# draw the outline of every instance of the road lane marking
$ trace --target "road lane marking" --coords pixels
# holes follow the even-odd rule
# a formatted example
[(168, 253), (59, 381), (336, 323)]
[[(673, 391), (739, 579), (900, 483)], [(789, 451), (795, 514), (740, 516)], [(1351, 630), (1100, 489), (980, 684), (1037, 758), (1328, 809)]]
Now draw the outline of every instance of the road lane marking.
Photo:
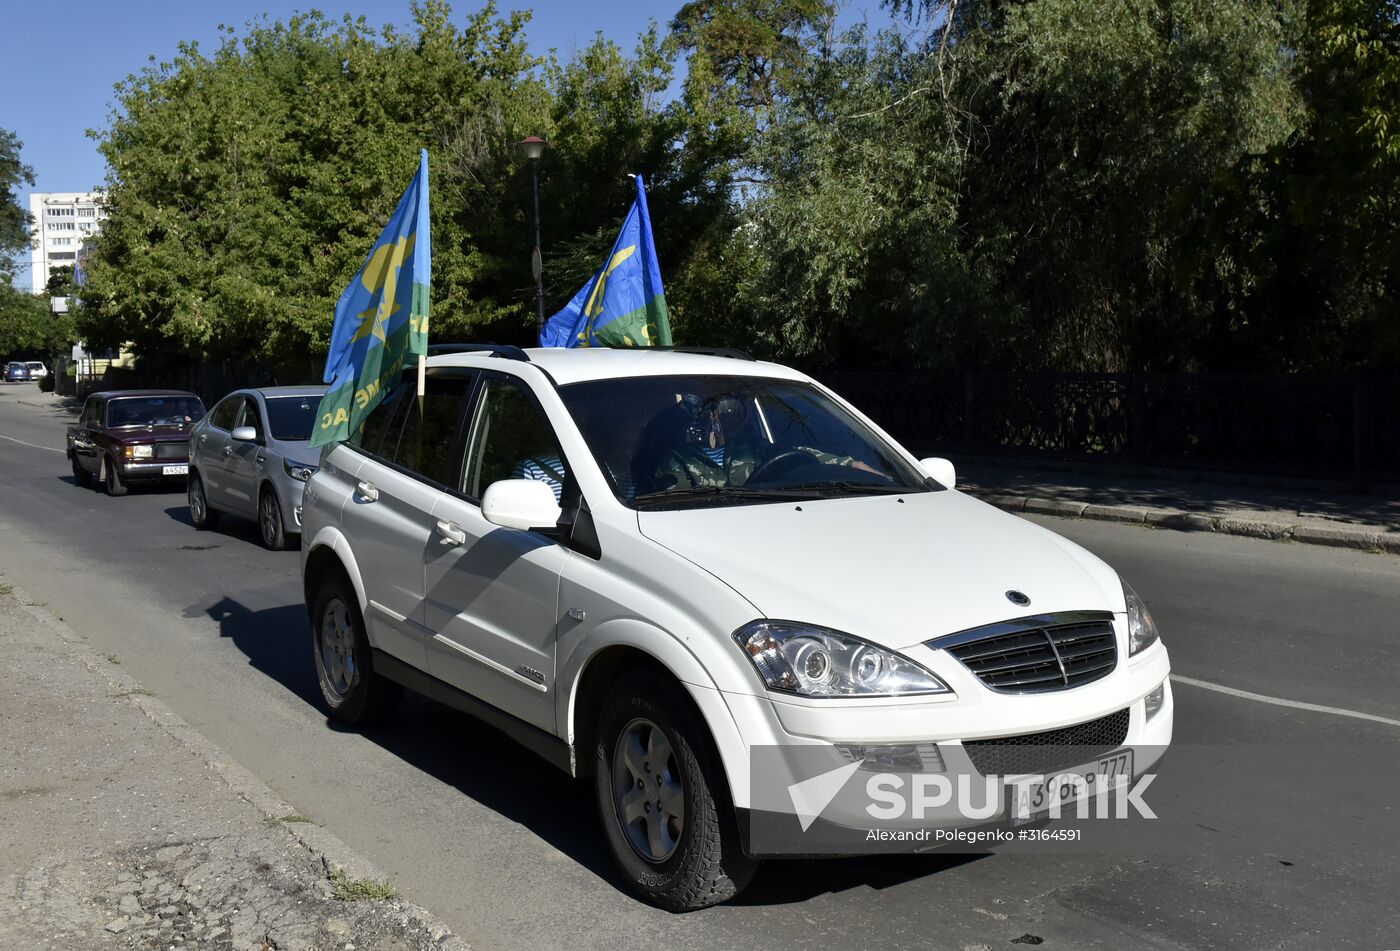
[(8, 436), (0, 435), (0, 439), (6, 440), (34, 448), (54, 452), (65, 453), (65, 450), (47, 446), (38, 445)]
[(1365, 720), (1400, 727), (1400, 720), (1372, 714), (1335, 707), (1267, 696), (1178, 675), (1173, 673), (1170, 678), (1173, 683), (1180, 683), (1229, 695), (1268, 704)]

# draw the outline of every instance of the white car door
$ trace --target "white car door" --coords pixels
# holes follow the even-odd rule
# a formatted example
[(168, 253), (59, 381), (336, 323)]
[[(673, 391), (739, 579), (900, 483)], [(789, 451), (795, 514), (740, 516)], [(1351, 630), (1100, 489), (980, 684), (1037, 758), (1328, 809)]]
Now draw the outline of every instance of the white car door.
[(478, 502), (488, 485), (498, 480), (523, 477), (544, 480), (560, 495), (568, 472), (551, 425), (525, 382), (503, 374), (483, 374), (467, 428), (461, 480), (453, 493), (442, 495), (433, 511), (433, 537), (426, 560), (425, 623), (433, 634), (428, 667), (432, 675), (534, 726), (554, 732), (555, 642), (558, 624), (558, 588), (562, 569), (572, 553), (559, 542), (540, 533), (502, 528), (486, 521)]
[(473, 378), (430, 373), (421, 405), (413, 381), (402, 384), (367, 420), (359, 451), (365, 457), (356, 473), (354, 490), (341, 511), (341, 526), (356, 557), (368, 604), (364, 616), (372, 644), (421, 670), (428, 670), (425, 647), (428, 631), (424, 624), (424, 561), (434, 541), (432, 510), (456, 470), (457, 438), (461, 418)]

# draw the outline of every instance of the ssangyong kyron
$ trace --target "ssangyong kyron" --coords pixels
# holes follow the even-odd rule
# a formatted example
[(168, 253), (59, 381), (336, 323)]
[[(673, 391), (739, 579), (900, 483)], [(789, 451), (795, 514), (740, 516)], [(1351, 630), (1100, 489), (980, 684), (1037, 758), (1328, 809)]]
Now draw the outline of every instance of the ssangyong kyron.
[(412, 372), (371, 414), (358, 434), (326, 452), (304, 492), (302, 570), (318, 681), (332, 717), (356, 725), (391, 714), (405, 686), (486, 720), (574, 776), (592, 778), (608, 844), (630, 883), (646, 900), (680, 911), (724, 901), (746, 885), (761, 855), (748, 839), (756, 749), (931, 747), (949, 753), (1023, 737), (1160, 749), (1170, 742), (1173, 716), (1167, 653), (1142, 602), (1103, 561), (1041, 527), (957, 492), (953, 466), (943, 459), (916, 459), (843, 399), (799, 371), (733, 356), (654, 350), (544, 350), (463, 346), (428, 358), (423, 397)]

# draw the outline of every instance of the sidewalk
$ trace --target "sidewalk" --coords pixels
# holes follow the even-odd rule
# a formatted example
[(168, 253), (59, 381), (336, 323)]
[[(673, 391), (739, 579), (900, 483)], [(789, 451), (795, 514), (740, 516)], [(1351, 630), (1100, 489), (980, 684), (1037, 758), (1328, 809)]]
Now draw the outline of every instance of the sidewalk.
[(422, 908), (394, 896), (392, 887), (336, 838), (293, 810), (261, 782), (232, 762), (123, 672), (116, 659), (103, 659), (44, 606), (29, 604), (23, 593), (0, 583), (0, 646), (7, 668), (0, 704), (0, 910), (0, 947), (75, 950), (122, 948), (303, 949), (447, 951), (466, 947)]
[(955, 460), (958, 465), (958, 488), (1008, 511), (1121, 522), (1190, 531), (1204, 531), (1276, 540), (1400, 553), (1400, 497), (1351, 493), (1305, 482), (1229, 481), (1227, 476), (1199, 479), (1190, 473), (1170, 474), (1048, 466), (1022, 460), (982, 458)]

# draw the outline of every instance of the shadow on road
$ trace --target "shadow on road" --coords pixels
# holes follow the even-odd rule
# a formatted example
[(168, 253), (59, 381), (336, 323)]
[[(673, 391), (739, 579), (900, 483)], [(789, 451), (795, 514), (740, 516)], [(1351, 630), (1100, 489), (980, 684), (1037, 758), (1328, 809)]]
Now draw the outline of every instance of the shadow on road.
[(220, 520), (217, 526), (211, 529), (196, 530), (190, 515), (188, 504), (166, 508), (164, 512), (170, 519), (199, 532), (197, 537), (207, 539), (230, 538), (247, 542), (261, 548), (263, 547), (256, 525), (252, 520), (224, 515)]
[[(525, 826), (550, 845), (622, 892), (629, 892), (609, 855), (598, 816), (592, 780), (572, 779), (493, 728), (468, 716), (407, 691), (397, 716), (387, 724), (358, 732), (395, 756), (504, 817)], [(220, 633), (246, 655), (252, 665), (318, 711), (323, 709), (313, 668), (305, 606), (299, 603), (254, 610), (227, 596), (208, 606), (190, 606), (185, 616), (207, 615), (219, 624)], [(857, 888), (884, 889), (976, 859), (968, 855), (929, 856), (885, 856), (815, 861), (775, 861), (767, 863), (736, 903), (753, 907), (803, 902), (823, 894)], [(327, 718), (327, 729), (344, 729)]]
[[(170, 495), (178, 492), (183, 497), (186, 488), (183, 483), (160, 481), (130, 483), (128, 487), (128, 496), (161, 495)], [(92, 484), (86, 487), (78, 486), (76, 478), (70, 473), (54, 477), (77, 490), (89, 492), (120, 505), (122, 499), (109, 497), (94, 475)]]

